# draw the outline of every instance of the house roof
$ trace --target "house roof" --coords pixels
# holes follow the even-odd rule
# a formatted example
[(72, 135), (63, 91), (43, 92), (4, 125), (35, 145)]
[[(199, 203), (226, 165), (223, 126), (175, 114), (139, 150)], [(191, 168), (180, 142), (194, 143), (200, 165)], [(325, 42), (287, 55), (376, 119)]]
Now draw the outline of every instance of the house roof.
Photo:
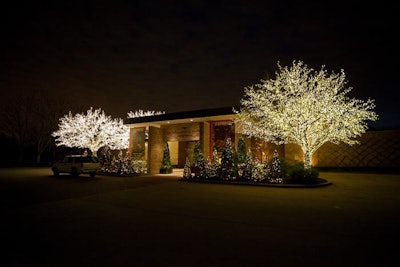
[(235, 114), (233, 110), (234, 107), (223, 107), (221, 108), (207, 109), (181, 112), (171, 113), (167, 113), (158, 115), (142, 117), (132, 118), (128, 118), (124, 120), (124, 124), (140, 124), (138, 125), (145, 124), (158, 124), (158, 125), (170, 123), (176, 123), (193, 122), (194, 120), (203, 121), (214, 119), (214, 120), (221, 119), (226, 119), (233, 118)]

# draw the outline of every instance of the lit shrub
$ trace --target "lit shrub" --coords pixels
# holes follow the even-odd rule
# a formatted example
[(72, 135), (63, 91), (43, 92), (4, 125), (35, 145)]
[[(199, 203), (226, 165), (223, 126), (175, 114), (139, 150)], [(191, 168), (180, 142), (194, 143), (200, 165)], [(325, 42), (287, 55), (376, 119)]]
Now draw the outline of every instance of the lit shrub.
[(133, 172), (137, 174), (146, 174), (147, 172), (147, 161), (143, 160), (132, 160), (132, 164)]

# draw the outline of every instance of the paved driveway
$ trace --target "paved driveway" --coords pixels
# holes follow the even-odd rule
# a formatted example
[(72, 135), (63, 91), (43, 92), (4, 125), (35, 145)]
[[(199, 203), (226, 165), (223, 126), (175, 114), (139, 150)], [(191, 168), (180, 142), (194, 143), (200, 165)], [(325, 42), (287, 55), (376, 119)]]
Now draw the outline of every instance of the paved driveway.
[(400, 175), (357, 173), (321, 173), (321, 177), (334, 182), (330, 186), (318, 188), (279, 188), (190, 183), (178, 181), (179, 176), (166, 175), (123, 177), (97, 176), (93, 178), (83, 176), (76, 178), (66, 175), (55, 179), (48, 168), (26, 169), (0, 169), (1, 242), (5, 248), (1, 249), (0, 266), (198, 266), (399, 266), (400, 262), (397, 255), (399, 250), (400, 196)]

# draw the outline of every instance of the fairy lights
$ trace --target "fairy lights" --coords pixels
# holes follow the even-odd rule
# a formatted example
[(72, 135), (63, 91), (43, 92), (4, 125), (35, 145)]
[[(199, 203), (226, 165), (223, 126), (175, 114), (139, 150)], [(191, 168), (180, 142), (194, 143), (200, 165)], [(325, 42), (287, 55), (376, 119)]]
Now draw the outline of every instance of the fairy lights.
[(140, 110), (134, 111), (136, 112), (131, 111), (127, 113), (128, 118), (146, 117), (150, 116), (166, 114), (165, 113), (164, 111), (154, 111), (146, 110), (148, 111)]
[(84, 148), (90, 149), (95, 156), (97, 152), (102, 146), (107, 146), (111, 149), (124, 149), (128, 147), (129, 141), (129, 127), (125, 126), (122, 119), (113, 119), (109, 116), (106, 116), (104, 112), (100, 109), (94, 110), (92, 107), (85, 113), (73, 115), (71, 112), (60, 119), (59, 128), (58, 130), (52, 133), (52, 135), (55, 139), (57, 146), (62, 146)]
[(291, 68), (283, 67), (278, 63), (279, 72), (276, 73), (276, 79), (262, 80), (260, 84), (253, 85), (245, 88), (245, 95), (241, 102), (240, 110), (235, 112), (237, 116), (236, 122), (240, 124), (242, 133), (249, 136), (260, 138), (278, 144), (294, 143), (300, 145), (304, 154), (304, 168), (310, 168), (312, 155), (317, 149), (327, 142), (337, 143), (342, 142), (352, 145), (358, 142), (353, 139), (365, 132), (367, 128), (366, 120), (376, 121), (379, 116), (373, 111), (375, 107), (374, 100), (369, 99), (365, 102), (361, 100), (350, 98), (346, 95), (353, 89), (347, 86), (343, 69), (339, 74), (332, 73), (328, 74), (323, 65), (320, 71), (315, 71), (300, 61), (293, 61)]

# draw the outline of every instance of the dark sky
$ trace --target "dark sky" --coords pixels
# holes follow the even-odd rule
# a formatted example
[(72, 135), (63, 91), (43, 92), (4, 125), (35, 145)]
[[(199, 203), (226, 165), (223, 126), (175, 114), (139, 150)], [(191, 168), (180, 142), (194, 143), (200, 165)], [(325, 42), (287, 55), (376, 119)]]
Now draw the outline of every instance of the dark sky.
[(395, 94), (399, 85), (394, 83), (399, 68), (396, 62), (398, 45), (395, 6), (380, 0), (373, 5), (362, 2), (339, 1), (310, 3), (306, 1), (227, 1), (87, 1), (54, 1), (16, 1), (1, 8), (1, 71), (0, 76), (1, 96), (29, 91), (43, 90), (57, 93), (61, 95), (70, 93), (77, 96), (77, 102), (105, 110), (107, 115), (124, 118), (128, 112), (140, 109), (160, 110), (173, 112), (239, 105), (245, 87), (268, 77), (274, 77), (278, 61), (287, 66), (294, 60), (301, 60), (309, 66), (318, 70), (324, 65), (328, 71), (338, 72), (343, 68), (355, 97), (365, 100), (369, 98), (375, 99), (380, 120), (372, 126), (390, 127), (399, 125), (398, 99)]

